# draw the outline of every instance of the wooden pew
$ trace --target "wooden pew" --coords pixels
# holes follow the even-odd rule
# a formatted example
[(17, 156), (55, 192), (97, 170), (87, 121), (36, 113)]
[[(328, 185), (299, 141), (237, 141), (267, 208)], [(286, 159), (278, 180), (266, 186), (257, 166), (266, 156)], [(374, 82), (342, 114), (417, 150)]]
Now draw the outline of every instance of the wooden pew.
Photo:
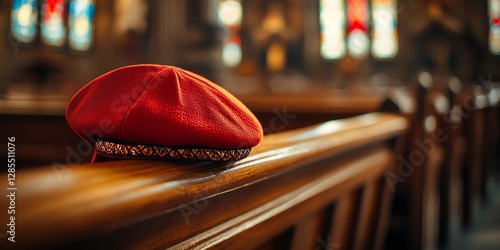
[[(432, 91), (433, 83), (425, 83), (420, 79), (417, 92), (417, 108), (414, 122), (415, 126), (411, 132), (412, 138), (410, 142), (407, 158), (415, 167), (414, 175), (410, 177), (410, 220), (412, 241), (410, 249), (429, 249), (436, 248), (438, 243), (439, 217), (439, 209), (441, 201), (439, 191), (439, 184), (442, 162), (444, 158), (442, 143), (446, 142), (447, 136), (442, 127), (438, 127), (438, 120), (446, 110), (447, 100), (440, 92)], [(423, 159), (418, 158), (423, 155)]]
[(474, 222), (474, 218), (478, 213), (480, 208), (488, 199), (488, 187), (494, 181), (495, 167), (498, 166), (499, 125), (498, 121), (499, 117), (499, 107), (500, 91), (497, 84), (490, 84), (478, 83), (469, 87), (460, 97), (461, 105), (464, 115), (464, 132), (467, 142), (467, 152), (463, 167), (464, 196), (463, 203), (463, 223), (465, 227), (471, 226)]
[[(403, 159), (410, 160), (413, 152), (422, 152), (422, 147), (417, 146), (414, 140), (427, 140), (432, 142), (433, 152), (425, 156), (422, 162), (417, 163), (414, 170), (396, 191), (394, 212), (388, 249), (418, 249), (444, 247), (447, 243), (458, 236), (462, 226), (467, 226), (471, 224), (480, 204), (487, 198), (487, 185), (492, 179), (497, 156), (496, 145), (498, 145), (498, 100), (493, 98), (491, 103), (486, 99), (487, 93), (481, 86), (468, 87), (461, 91), (461, 83), (454, 79), (434, 84), (419, 82), (415, 92), (417, 109), (414, 116), (410, 118), (409, 136)], [(441, 139), (437, 141), (431, 136), (437, 132), (440, 134)], [(497, 91), (491, 88), (487, 91)]]
[(402, 154), (397, 157), (398, 172), (400, 177), (398, 185), (395, 191), (395, 197), (389, 239), (386, 249), (420, 249), (437, 247), (438, 241), (439, 203), (440, 205), (439, 184), (440, 171), (443, 154), (442, 143), (445, 136), (443, 129), (438, 126), (438, 120), (444, 110), (442, 106), (444, 96), (437, 92), (431, 91), (433, 84), (431, 75), (427, 73), (421, 73), (417, 79), (417, 83), (410, 96), (414, 96), (415, 112), (407, 114), (411, 123), (407, 139)]
[[(300, 129), (267, 135), (261, 144), (254, 148), (248, 158), (233, 163), (180, 162), (133, 160), (105, 162), (92, 165), (75, 165), (56, 168), (48, 167), (19, 171), (15, 185), (20, 189), (16, 194), (16, 247), (39, 248), (50, 247), (73, 248), (134, 248), (164, 249), (170, 247), (178, 249), (226, 248), (235, 249), (269, 248), (278, 249), (307, 249), (335, 247), (342, 249), (379, 249), (383, 247), (392, 198), (392, 193), (384, 176), (387, 171), (394, 171), (395, 162), (394, 139), (404, 134), (408, 126), (407, 119), (399, 115), (386, 113), (372, 113), (342, 120), (332, 121)], [(0, 221), (7, 221), (6, 213), (1, 213)], [(7, 207), (7, 200), (1, 199), (0, 206)], [(2, 247), (15, 246), (7, 242), (2, 242)], [(1, 181), (1, 189), (6, 190), (6, 182)], [(2, 175), (0, 179), (6, 180), (8, 176)]]
[(500, 147), (499, 149), (500, 140), (500, 84), (487, 82), (483, 87), (485, 96), (487, 99), (485, 110), (485, 125), (484, 132), (485, 130), (484, 147), (484, 165), (485, 169), (482, 178), (483, 185), (481, 191), (481, 195), (486, 199), (490, 198), (489, 195), (489, 188), (494, 180), (496, 169), (500, 163)]
[(441, 92), (447, 98), (448, 106), (443, 115), (438, 117), (438, 127), (443, 128), (447, 136), (447, 140), (442, 143), (444, 156), (441, 167), (440, 180), (440, 202), (439, 225), (439, 246), (444, 247), (451, 241), (455, 240), (459, 234), (461, 227), (462, 201), (462, 185), (461, 166), (463, 165), (466, 145), (465, 139), (463, 135), (463, 128), (462, 124), (463, 114), (462, 110), (457, 99), (463, 89), (462, 84), (456, 77), (450, 77), (443, 82), (437, 91)]
[[(77, 152), (81, 141), (81, 138), (73, 132), (66, 122), (65, 114), (65, 110), (68, 103), (73, 94), (81, 87), (75, 84), (68, 83), (61, 86), (56, 85), (42, 86), (33, 86), (26, 84), (22, 84), (9, 86), (5, 95), (0, 95), (0, 138), (16, 137), (17, 143), (17, 167), (21, 168), (34, 167), (42, 165), (48, 165), (54, 162), (63, 162), (67, 164), (88, 162), (92, 156), (92, 152), (81, 153)], [(7, 160), (5, 155), (0, 155), (0, 161), (4, 162)]]
[(466, 142), (466, 152), (463, 167), (462, 165), (463, 187), (462, 220), (463, 226), (468, 227), (473, 223), (474, 218), (479, 211), (482, 197), (481, 193), (485, 184), (483, 183), (485, 156), (485, 151), (486, 123), (485, 113), (487, 104), (487, 100), (482, 88), (480, 85), (473, 85), (466, 88), (459, 97), (459, 101), (463, 114), (463, 131)]
[[(492, 179), (495, 162), (495, 147), (498, 135), (496, 129), (497, 124), (496, 107), (497, 101), (494, 96), (487, 100), (488, 91), (495, 91), (493, 87), (488, 88), (479, 85), (463, 88), (461, 83), (457, 78), (451, 77), (445, 82), (438, 82), (435, 87), (427, 93), (428, 103), (435, 103), (436, 107), (433, 111), (437, 120), (437, 128), (444, 130), (445, 139), (437, 145), (442, 151), (442, 160), (439, 166), (438, 192), (439, 222), (439, 247), (445, 247), (449, 241), (454, 240), (458, 237), (463, 226), (467, 226), (471, 223), (480, 203), (487, 198), (486, 191), (488, 182)], [(432, 238), (436, 237), (434, 227), (425, 230)], [(425, 247), (435, 248), (435, 240)], [(424, 185), (429, 186), (428, 180)]]

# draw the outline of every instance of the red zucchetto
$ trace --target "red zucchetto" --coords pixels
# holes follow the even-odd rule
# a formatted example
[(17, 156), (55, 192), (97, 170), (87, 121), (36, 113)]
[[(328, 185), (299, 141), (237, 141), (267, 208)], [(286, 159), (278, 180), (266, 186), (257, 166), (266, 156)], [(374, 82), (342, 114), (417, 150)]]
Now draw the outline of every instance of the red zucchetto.
[(95, 79), (82, 88), (69, 102), (66, 112), (66, 118), (71, 128), (81, 137), (95, 147), (95, 153), (102, 156), (121, 158), (182, 159), (218, 161), (238, 160), (247, 156), (252, 148), (262, 140), (263, 132), (260, 123), (250, 111), (237, 99), (227, 91), (210, 81), (196, 74), (177, 67), (160, 65), (133, 65), (114, 70)]

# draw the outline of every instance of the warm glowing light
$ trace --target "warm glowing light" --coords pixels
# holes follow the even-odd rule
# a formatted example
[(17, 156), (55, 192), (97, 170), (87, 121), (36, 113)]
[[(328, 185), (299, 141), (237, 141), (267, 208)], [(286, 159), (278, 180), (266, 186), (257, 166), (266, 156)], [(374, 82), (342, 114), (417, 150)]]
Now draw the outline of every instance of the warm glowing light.
[(266, 61), (267, 69), (271, 72), (278, 72), (283, 70), (286, 64), (286, 45), (280, 42), (274, 42), (268, 47), (266, 55)]
[(227, 26), (233, 26), (238, 25), (241, 23), (242, 15), (242, 7), (240, 2), (235, 0), (224, 0), (226, 1), (221, 1), (219, 4), (218, 15), (219, 21), (223, 24)]
[(224, 65), (228, 67), (233, 68), (237, 66), (241, 63), (243, 55), (242, 54), (241, 39), (239, 35), (239, 30), (242, 18), (242, 7), (240, 1), (234, 0), (221, 0), (219, 3), (217, 12), (219, 22), (228, 29), (229, 33), (228, 37), (223, 45), (222, 52), (222, 61)]
[(26, 42), (24, 43), (32, 42), (36, 38), (37, 30), (37, 20), (38, 18), (37, 5), (35, 0), (14, 0), (11, 15), (11, 31), (14, 38), (21, 42)]
[(489, 49), (492, 54), (496, 55), (500, 55), (500, 0), (489, 0), (489, 15), (490, 23), (489, 21), (490, 26), (489, 33)]
[(345, 17), (344, 0), (320, 0), (319, 10), (320, 12), (321, 44), (320, 52), (322, 57), (329, 60), (342, 58), (345, 55), (346, 51), (344, 39), (345, 39)]
[(69, 37), (69, 45), (71, 49), (82, 51), (88, 50), (91, 44), (93, 35), (92, 28), (92, 24), (94, 13), (94, 0), (75, 0), (70, 2), (69, 9), (69, 14), (68, 23), (70, 28)]
[(89, 32), (90, 28), (90, 25), (88, 19), (85, 17), (80, 16), (80, 17), (75, 18), (73, 29), (74, 28), (75, 37), (76, 36), (80, 36), (80, 37), (85, 35)]
[(45, 44), (56, 46), (60, 46), (64, 44), (66, 37), (65, 15), (66, 3), (64, 0), (46, 0), (43, 2), (42, 9), (41, 36), (42, 40)]
[(398, 50), (398, 36), (396, 28), (397, 26), (397, 7), (396, 0), (374, 0), (372, 3), (373, 34), (373, 38), (372, 53), (375, 58), (389, 58), (393, 57), (397, 54)]
[(286, 28), (286, 24), (283, 16), (279, 11), (275, 10), (270, 10), (266, 15), (266, 16), (263, 22), (263, 28), (269, 32), (274, 33), (280, 32), (284, 30)]
[(228, 67), (235, 67), (239, 65), (242, 59), (242, 52), (240, 44), (236, 41), (234, 40), (232, 41), (227, 41), (224, 45), (222, 51), (222, 60), (224, 64)]
[(27, 4), (23, 4), (19, 9), (17, 17), (18, 21), (20, 25), (25, 26), (29, 25), (33, 11), (33, 7)]

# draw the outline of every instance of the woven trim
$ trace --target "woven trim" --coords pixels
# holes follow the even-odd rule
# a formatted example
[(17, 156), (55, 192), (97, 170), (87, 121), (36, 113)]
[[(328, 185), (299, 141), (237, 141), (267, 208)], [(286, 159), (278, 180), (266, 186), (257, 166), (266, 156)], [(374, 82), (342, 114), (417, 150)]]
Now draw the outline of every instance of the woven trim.
[(252, 148), (230, 150), (226, 149), (204, 149), (188, 148), (170, 147), (154, 145), (130, 144), (119, 143), (110, 141), (98, 140), (95, 148), (96, 152), (104, 156), (130, 158), (147, 158), (170, 159), (185, 159), (192, 160), (215, 161), (234, 161), (242, 159), (248, 156)]

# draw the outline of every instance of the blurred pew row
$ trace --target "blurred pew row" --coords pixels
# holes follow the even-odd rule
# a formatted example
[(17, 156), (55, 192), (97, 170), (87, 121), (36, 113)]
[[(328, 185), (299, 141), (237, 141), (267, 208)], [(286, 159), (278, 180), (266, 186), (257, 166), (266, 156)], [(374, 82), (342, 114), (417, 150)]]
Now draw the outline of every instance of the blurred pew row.
[[(411, 87), (406, 87), (389, 89), (382, 93), (373, 93), (369, 95), (344, 93), (335, 98), (341, 103), (332, 104), (336, 101), (306, 96), (307, 104), (295, 109), (299, 117), (309, 117), (305, 121), (301, 121), (299, 125), (307, 125), (307, 121), (319, 122), (323, 119), (338, 119), (376, 111), (377, 107), (399, 113), (406, 117), (410, 123), (401, 152), (397, 157), (396, 167), (397, 171), (386, 175), (396, 186), (393, 207), (391, 211), (391, 225), (384, 249), (430, 249), (446, 247), (449, 242), (460, 236), (460, 231), (469, 228), (480, 211), (480, 207), (486, 203), (489, 197), (488, 192), (500, 171), (499, 112), (500, 84), (486, 81), (464, 84), (454, 77), (433, 76), (425, 71), (416, 77), (415, 82)], [(257, 113), (263, 124), (272, 123), (272, 116), (257, 112), (265, 104), (251, 101), (246, 103)], [(397, 104), (398, 108), (385, 108), (388, 99)], [(275, 104), (280, 103), (295, 103), (282, 101), (278, 98), (267, 102)], [(314, 118), (309, 119), (310, 112)]]

